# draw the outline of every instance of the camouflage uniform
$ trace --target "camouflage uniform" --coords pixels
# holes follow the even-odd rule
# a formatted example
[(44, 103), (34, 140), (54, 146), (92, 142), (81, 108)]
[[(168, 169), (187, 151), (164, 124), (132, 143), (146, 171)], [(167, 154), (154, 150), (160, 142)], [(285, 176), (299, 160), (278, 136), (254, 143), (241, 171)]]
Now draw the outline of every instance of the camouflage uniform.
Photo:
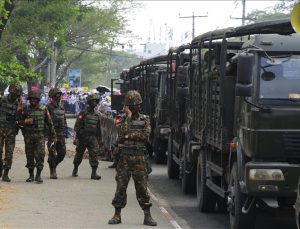
[[(19, 124), (24, 125), (24, 132), (25, 150), (27, 161), (26, 167), (28, 168), (30, 177), (25, 181), (32, 182), (33, 180), (34, 167), (38, 168), (37, 169), (35, 180), (38, 184), (44, 182), (41, 178), (41, 172), (44, 166), (45, 148), (45, 133), (47, 129), (50, 133), (51, 138), (55, 143), (56, 139), (56, 135), (51, 117), (49, 112), (46, 107), (39, 104), (40, 98), (40, 93), (37, 91), (31, 91), (28, 95), (28, 99), (30, 103), (35, 100), (37, 100), (37, 106), (28, 105), (25, 109), (22, 114), (22, 119)], [(27, 123), (31, 119), (33, 123)]]
[(53, 122), (57, 138), (57, 141), (55, 145), (52, 145), (51, 136), (48, 135), (48, 140), (47, 145), (49, 153), (48, 159), (48, 163), (50, 168), (50, 178), (53, 179), (57, 179), (56, 168), (59, 163), (62, 162), (66, 154), (66, 145), (65, 140), (67, 129), (67, 124), (66, 119), (65, 110), (63, 106), (60, 102), (60, 98), (62, 93), (56, 88), (52, 88), (49, 92), (49, 96), (51, 99), (50, 103), (47, 106)]
[(89, 105), (86, 110), (82, 111), (78, 114), (76, 122), (74, 128), (75, 133), (76, 131), (76, 137), (75, 141), (76, 147), (76, 152), (73, 163), (74, 165), (74, 169), (72, 175), (73, 177), (77, 177), (78, 168), (82, 161), (85, 150), (88, 149), (89, 157), (89, 162), (92, 168), (91, 180), (92, 179), (98, 180), (102, 177), (96, 174), (98, 164), (97, 153), (99, 149), (99, 141), (101, 137), (100, 123), (100, 119), (99, 114), (95, 109), (99, 101), (97, 95), (90, 95), (86, 98)]
[[(20, 108), (21, 102), (19, 101), (22, 91), (21, 85), (12, 84), (9, 88), (9, 95), (4, 97), (0, 97), (0, 178), (2, 175), (2, 171), (4, 168), (4, 174), (2, 178), (3, 181), (11, 182), (8, 176), (8, 173), (11, 168), (13, 156), (13, 152), (15, 147), (15, 141), (18, 130), (16, 123), (18, 117), (17, 114), (17, 109)], [(3, 149), (5, 145), (5, 155), (4, 162), (2, 158), (3, 154)]]
[(145, 143), (148, 139), (151, 131), (150, 122), (148, 117), (139, 113), (138, 109), (142, 101), (140, 94), (136, 91), (129, 91), (126, 95), (124, 104), (129, 107), (132, 114), (131, 118), (127, 115), (123, 117), (119, 128), (119, 136), (118, 145), (120, 157), (117, 167), (116, 181), (117, 185), (115, 196), (111, 204), (115, 207), (115, 214), (112, 219), (107, 223), (112, 224), (116, 224), (121, 223), (121, 208), (124, 208), (127, 202), (127, 196), (126, 192), (129, 181), (132, 175), (135, 186), (137, 199), (145, 214), (144, 223), (145, 225), (156, 226), (157, 224), (152, 218), (150, 212), (150, 207), (153, 205), (149, 202), (150, 198), (147, 188), (148, 176), (146, 168), (145, 154), (147, 153)]

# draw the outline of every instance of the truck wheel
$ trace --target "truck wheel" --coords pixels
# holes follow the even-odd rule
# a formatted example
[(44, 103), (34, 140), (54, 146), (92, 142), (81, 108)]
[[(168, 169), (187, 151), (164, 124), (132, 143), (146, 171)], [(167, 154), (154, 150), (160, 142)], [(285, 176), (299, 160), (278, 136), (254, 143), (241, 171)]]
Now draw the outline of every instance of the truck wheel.
[(182, 165), (182, 177), (181, 181), (182, 185), (182, 189), (183, 193), (187, 194), (188, 193), (195, 193), (196, 191), (196, 166), (191, 163), (188, 162), (186, 156), (187, 152), (186, 151), (186, 144), (184, 144), (183, 148), (184, 150), (183, 155), (184, 159)]
[(229, 209), (230, 223), (230, 229), (254, 229), (255, 225), (255, 204), (250, 211), (246, 214), (242, 213), (242, 208), (246, 199), (246, 195), (241, 192), (241, 190), (238, 177), (237, 167), (237, 163), (234, 163), (231, 171), (230, 178), (230, 182), (228, 186)]
[(206, 182), (206, 156), (205, 151), (201, 150), (198, 157), (197, 168), (197, 202), (198, 208), (200, 212), (213, 212), (215, 208), (217, 200), (217, 196), (216, 195), (212, 190), (207, 187)]
[(166, 158), (167, 142), (164, 140), (160, 140), (160, 139), (155, 137), (154, 144), (154, 159), (155, 163), (160, 164), (165, 164), (166, 162), (167, 156)]
[(172, 145), (171, 136), (169, 136), (168, 146), (167, 167), (168, 177), (171, 179), (178, 179), (179, 177), (179, 166), (173, 159), (173, 149)]

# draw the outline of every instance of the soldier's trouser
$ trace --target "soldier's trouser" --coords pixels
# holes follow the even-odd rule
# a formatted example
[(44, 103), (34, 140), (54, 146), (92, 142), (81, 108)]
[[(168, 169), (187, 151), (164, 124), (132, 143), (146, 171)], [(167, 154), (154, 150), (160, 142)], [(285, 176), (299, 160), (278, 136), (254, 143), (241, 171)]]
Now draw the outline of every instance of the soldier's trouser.
[[(5, 169), (11, 169), (12, 162), (13, 158), (13, 154), (15, 146), (16, 133), (15, 129), (5, 128), (0, 128), (0, 167), (4, 166), (2, 167)], [(5, 156), (3, 161), (3, 150), (5, 147)]]
[(78, 139), (78, 143), (76, 147), (76, 152), (73, 163), (75, 166), (79, 166), (81, 164), (85, 150), (88, 149), (89, 157), (89, 162), (92, 168), (93, 167), (98, 167), (98, 162), (99, 164), (97, 157), (97, 153), (99, 146), (96, 136), (86, 136)]
[(135, 186), (136, 192), (136, 196), (140, 206), (143, 210), (148, 208), (153, 205), (149, 202), (150, 198), (149, 194), (147, 190), (147, 186), (148, 178), (145, 167), (145, 161), (144, 156), (129, 156), (121, 155), (119, 162), (117, 166), (117, 173), (115, 178), (117, 183), (117, 186), (115, 196), (111, 204), (116, 208), (124, 208), (127, 203), (127, 194), (126, 192), (129, 181), (132, 175)]
[(49, 163), (49, 167), (51, 168), (55, 168), (58, 164), (62, 162), (66, 154), (66, 148), (65, 141), (65, 137), (59, 137), (57, 141), (55, 147), (55, 149), (50, 149), (51, 143), (52, 143), (50, 139), (48, 139), (47, 146), (49, 153), (47, 162)]
[(24, 136), (25, 146), (25, 150), (27, 161), (26, 167), (29, 169), (33, 169), (35, 167), (38, 169), (42, 170), (44, 165), (45, 149), (45, 141), (44, 136), (34, 136), (36, 137), (28, 136)]

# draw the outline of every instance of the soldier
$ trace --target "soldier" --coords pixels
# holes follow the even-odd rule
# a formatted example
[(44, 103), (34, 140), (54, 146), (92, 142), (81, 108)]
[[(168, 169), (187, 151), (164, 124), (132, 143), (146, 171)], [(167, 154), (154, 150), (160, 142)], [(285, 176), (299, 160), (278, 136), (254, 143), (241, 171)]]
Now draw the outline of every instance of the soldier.
[(74, 128), (75, 133), (76, 131), (76, 136), (73, 143), (76, 147), (76, 154), (73, 161), (74, 167), (72, 174), (73, 177), (78, 177), (78, 168), (82, 161), (85, 150), (88, 149), (89, 155), (89, 162), (92, 168), (91, 179), (96, 180), (102, 179), (97, 173), (98, 163), (97, 154), (99, 147), (99, 143), (101, 135), (99, 114), (96, 109), (99, 102), (98, 96), (95, 94), (90, 94), (87, 98), (88, 107), (83, 111), (78, 114), (76, 122)]
[(57, 175), (56, 170), (57, 165), (62, 162), (66, 154), (66, 150), (65, 139), (67, 136), (67, 125), (64, 107), (60, 104), (62, 92), (59, 89), (55, 88), (51, 88), (49, 92), (49, 96), (51, 99), (50, 103), (47, 106), (53, 122), (57, 138), (57, 141), (55, 145), (52, 145), (51, 136), (48, 136), (48, 140), (47, 144), (48, 150), (49, 151), (48, 162), (50, 170), (50, 179), (57, 179)]
[[(2, 176), (3, 168), (4, 170), (2, 180), (8, 182), (12, 181), (8, 176), (9, 171), (11, 168), (13, 156), (13, 152), (15, 147), (15, 142), (16, 136), (18, 131), (16, 123), (17, 119), (17, 110), (22, 108), (22, 104), (20, 100), (20, 97), (22, 93), (22, 89), (20, 85), (14, 84), (9, 86), (9, 95), (0, 98), (0, 177)], [(2, 157), (4, 145), (5, 143), (5, 153), (4, 164)]]
[[(29, 177), (25, 182), (33, 182), (34, 180), (39, 184), (43, 182), (41, 175), (42, 169), (43, 171), (45, 152), (45, 138), (44, 134), (46, 130), (45, 131), (45, 127), (50, 133), (50, 137), (54, 145), (57, 140), (52, 120), (49, 112), (47, 108), (39, 104), (41, 95), (39, 91), (30, 91), (28, 95), (28, 99), (30, 104), (26, 107), (22, 113), (22, 119), (19, 123), (24, 126), (24, 132), (25, 150), (27, 161), (26, 167), (28, 168), (29, 173)], [(34, 179), (34, 167), (38, 168)]]
[(127, 202), (127, 197), (126, 192), (129, 181), (132, 175), (135, 184), (137, 200), (144, 212), (144, 225), (157, 226), (157, 222), (154, 221), (150, 213), (150, 207), (153, 205), (149, 202), (150, 198), (147, 188), (148, 176), (146, 168), (145, 154), (147, 153), (145, 143), (148, 139), (151, 131), (149, 118), (146, 116), (139, 113), (140, 107), (142, 100), (138, 91), (128, 91), (125, 97), (123, 112), (127, 115), (122, 120), (122, 122), (119, 127), (119, 133), (118, 146), (120, 154), (120, 158), (117, 167), (117, 172), (116, 176), (117, 186), (115, 196), (111, 204), (115, 207), (115, 215), (109, 220), (108, 224), (117, 224), (121, 223), (121, 209), (124, 208)]

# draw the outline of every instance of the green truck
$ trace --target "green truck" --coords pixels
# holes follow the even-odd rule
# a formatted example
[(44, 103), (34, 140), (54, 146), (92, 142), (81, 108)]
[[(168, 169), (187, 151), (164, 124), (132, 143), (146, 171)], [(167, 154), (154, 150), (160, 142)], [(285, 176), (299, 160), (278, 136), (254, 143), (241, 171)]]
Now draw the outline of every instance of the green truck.
[[(188, 92), (186, 96), (187, 101), (184, 108), (187, 115), (179, 127), (171, 129), (168, 148), (168, 172), (181, 178), (192, 183), (184, 185), (191, 187), (196, 186), (198, 208), (202, 212), (212, 212), (218, 209), (229, 212), (231, 229), (250, 229), (255, 228), (256, 206), (268, 206), (263, 197), (274, 198), (280, 207), (291, 207), (295, 204), (300, 168), (300, 48), (300, 36), (295, 34), (289, 20), (277, 20), (238, 27), (212, 31), (194, 38), (191, 43), (189, 62), (186, 66), (188, 72), (187, 81)], [(178, 98), (171, 103), (178, 105)], [(180, 129), (182, 134), (176, 135)]]

